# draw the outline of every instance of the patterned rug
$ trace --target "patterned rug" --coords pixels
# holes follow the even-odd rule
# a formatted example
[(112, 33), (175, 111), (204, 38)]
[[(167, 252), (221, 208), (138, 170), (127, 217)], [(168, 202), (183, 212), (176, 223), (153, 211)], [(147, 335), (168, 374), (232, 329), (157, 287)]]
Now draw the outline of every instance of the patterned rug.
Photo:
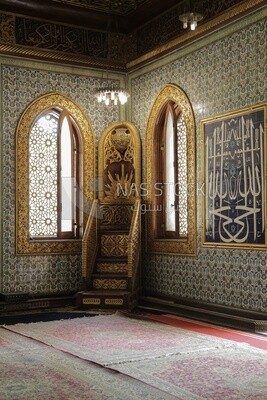
[(137, 360), (152, 359), (173, 354), (180, 354), (203, 350), (211, 350), (217, 348), (226, 348), (237, 344), (234, 342), (181, 329), (172, 327), (164, 324), (152, 321), (145, 321), (141, 319), (135, 319), (118, 313), (111, 315), (102, 315), (91, 318), (78, 318), (71, 320), (54, 321), (6, 326), (4, 328), (33, 339), (79, 357), (105, 366), (117, 363), (122, 363)]
[(26, 350), (30, 351), (38, 347), (38, 343), (33, 341), (30, 339), (8, 331), (0, 327), (0, 350), (1, 358), (4, 353), (14, 352), (16, 353), (19, 351)]
[(0, 363), (0, 396), (1, 400), (145, 400), (172, 400), (178, 397), (169, 395), (156, 388), (119, 373), (115, 371), (111, 371), (99, 366), (53, 349), (41, 344), (36, 343), (34, 349), (1, 354)]
[[(152, 321), (130, 318), (119, 314), (69, 320), (28, 324), (0, 327), (0, 374), (1, 400), (146, 400), (267, 400), (267, 353), (251, 346), (212, 336), (198, 333)], [(87, 360), (93, 360), (107, 367), (105, 368)]]
[(198, 351), (191, 353), (170, 356), (156, 359), (152, 361), (148, 360), (119, 364), (112, 367), (121, 372), (160, 389), (170, 394), (178, 395), (181, 400), (267, 400), (267, 353), (249, 346), (240, 344), (234, 348), (214, 349), (207, 351)]

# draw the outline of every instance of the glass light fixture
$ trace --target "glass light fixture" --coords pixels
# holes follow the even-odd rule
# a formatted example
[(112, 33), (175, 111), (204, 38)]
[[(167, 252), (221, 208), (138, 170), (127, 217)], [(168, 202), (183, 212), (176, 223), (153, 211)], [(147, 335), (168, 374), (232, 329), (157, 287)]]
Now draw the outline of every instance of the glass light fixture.
[(188, 25), (190, 25), (190, 29), (193, 30), (195, 30), (197, 26), (197, 23), (203, 19), (203, 15), (199, 13), (192, 12), (188, 12), (188, 13), (181, 14), (179, 17), (179, 19), (183, 24), (183, 28), (186, 29), (187, 29)]
[(107, 87), (102, 87), (104, 88), (100, 88), (97, 90), (95, 95), (99, 103), (103, 103), (108, 106), (109, 105), (117, 105), (119, 104), (124, 105), (127, 101), (129, 94), (125, 89), (121, 88)]
[[(98, 103), (104, 103), (106, 106), (111, 105), (124, 105), (127, 101), (128, 97), (130, 96), (129, 92), (125, 89), (120, 87), (116, 87), (113, 83), (106, 85), (108, 86), (103, 86), (98, 88), (95, 93), (95, 97), (97, 98)], [(106, 76), (108, 80), (109, 74), (109, 70), (111, 70), (111, 57), (112, 37), (111, 28), (110, 30), (111, 24), (112, 4), (112, 0), (105, 0), (109, 8), (108, 20), (107, 29), (107, 65)], [(116, 25), (118, 30), (117, 23)], [(119, 34), (119, 32), (116, 33)]]

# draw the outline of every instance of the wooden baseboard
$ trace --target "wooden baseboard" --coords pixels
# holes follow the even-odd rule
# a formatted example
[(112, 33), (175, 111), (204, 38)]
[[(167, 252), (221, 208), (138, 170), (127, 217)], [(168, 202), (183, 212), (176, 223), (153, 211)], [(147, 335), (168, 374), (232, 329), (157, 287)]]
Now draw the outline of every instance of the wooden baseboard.
[(75, 295), (69, 295), (61, 296), (37, 298), (31, 298), (27, 300), (23, 301), (16, 302), (2, 301), (0, 303), (0, 312), (7, 312), (36, 310), (36, 311), (45, 309), (50, 308), (62, 307), (75, 306), (76, 302), (76, 298)]
[(213, 323), (218, 325), (242, 330), (252, 332), (260, 332), (267, 331), (267, 317), (266, 313), (257, 312), (218, 305), (201, 302), (196, 302), (184, 299), (159, 298), (151, 296), (143, 296), (139, 298), (138, 309), (143, 310), (147, 312), (162, 312), (185, 317), (205, 322)]

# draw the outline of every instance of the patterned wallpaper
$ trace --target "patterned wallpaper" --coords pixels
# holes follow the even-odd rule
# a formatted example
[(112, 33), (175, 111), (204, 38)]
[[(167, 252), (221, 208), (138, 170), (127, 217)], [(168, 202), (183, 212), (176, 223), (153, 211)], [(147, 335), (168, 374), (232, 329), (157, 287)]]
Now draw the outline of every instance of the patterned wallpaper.
[[(54, 72), (39, 65), (40, 69), (21, 67), (14, 65), (8, 65), (6, 60), (3, 60), (1, 76), (2, 82), (2, 186), (2, 200), (3, 204), (2, 213), (3, 228), (2, 261), (2, 285), (1, 290), (5, 292), (28, 292), (32, 295), (70, 293), (77, 291), (81, 275), (81, 255), (19, 256), (15, 256), (15, 130), (21, 114), (31, 101), (48, 92), (57, 91), (69, 97), (84, 110), (90, 121), (97, 140), (102, 132), (110, 123), (118, 120), (118, 110), (112, 107), (107, 114), (105, 106), (99, 106), (93, 97), (93, 92), (100, 84), (99, 79), (73, 73)], [(19, 61), (14, 64), (19, 64)]]
[[(132, 111), (133, 121), (138, 128), (144, 141), (146, 126), (150, 110), (161, 88), (168, 83), (178, 84), (187, 94), (192, 103), (195, 114), (197, 130), (197, 178), (198, 182), (197, 191), (197, 227), (198, 257), (181, 257), (147, 254), (143, 256), (143, 283), (146, 293), (158, 296), (175, 296), (230, 306), (267, 312), (267, 251), (203, 248), (201, 244), (202, 214), (202, 203), (200, 166), (201, 162), (200, 145), (200, 121), (205, 118), (217, 115), (261, 102), (267, 100), (267, 23), (266, 19), (261, 19), (255, 24), (247, 24), (246, 27), (233, 33), (212, 43), (207, 41), (205, 46), (180, 58), (178, 51), (176, 59), (161, 65), (152, 66), (149, 71), (137, 72), (131, 81), (132, 99)], [(143, 163), (145, 166), (145, 154)]]

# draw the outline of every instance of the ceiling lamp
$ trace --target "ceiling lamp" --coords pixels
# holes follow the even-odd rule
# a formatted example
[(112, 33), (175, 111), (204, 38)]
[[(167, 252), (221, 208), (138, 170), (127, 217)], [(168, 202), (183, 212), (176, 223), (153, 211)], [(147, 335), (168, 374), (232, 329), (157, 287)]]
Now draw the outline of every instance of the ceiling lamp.
[(190, 25), (190, 29), (193, 30), (195, 30), (197, 26), (197, 23), (203, 19), (203, 15), (199, 13), (191, 12), (187, 12), (189, 13), (185, 13), (179, 16), (179, 20), (183, 23), (183, 28), (186, 29), (187, 29), (188, 25)]
[[(124, 105), (127, 101), (127, 100), (130, 95), (124, 88), (118, 87), (114, 83), (108, 84), (104, 83), (102, 87), (98, 88), (95, 93), (95, 96), (98, 102), (98, 103), (102, 103), (107, 106), (112, 105), (118, 106), (116, 105)], [(107, 67), (106, 76), (108, 80), (110, 67), (111, 55), (112, 37), (111, 24), (112, 0), (106, 0), (109, 10), (108, 18), (107, 33), (106, 31), (107, 39)], [(119, 34), (117, 22), (116, 24), (117, 30), (117, 34)], [(115, 45), (118, 45), (117, 41)]]
[(99, 103), (103, 103), (108, 106), (109, 105), (117, 105), (119, 104), (124, 105), (127, 101), (129, 94), (125, 89), (121, 88), (107, 87), (102, 87), (104, 88), (100, 88), (97, 90), (95, 95)]

